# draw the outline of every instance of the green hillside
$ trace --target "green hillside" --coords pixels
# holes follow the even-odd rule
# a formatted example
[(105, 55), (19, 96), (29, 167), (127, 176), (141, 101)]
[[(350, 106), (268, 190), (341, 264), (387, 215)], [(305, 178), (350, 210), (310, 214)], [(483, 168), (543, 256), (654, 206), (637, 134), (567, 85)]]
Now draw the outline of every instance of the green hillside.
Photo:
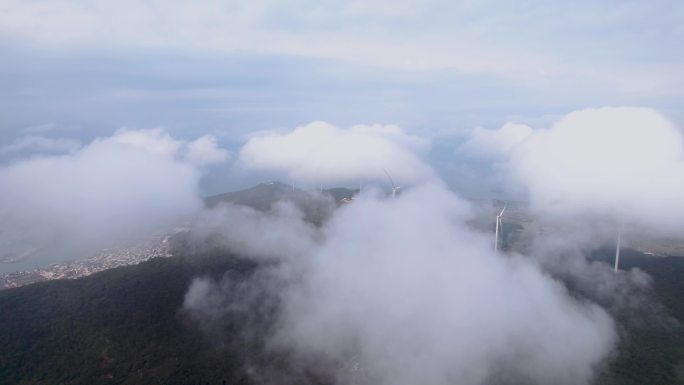
[(122, 267), (77, 280), (51, 281), (0, 292), (0, 384), (156, 384), (223, 383), (246, 383), (245, 376), (241, 370), (247, 351), (245, 346), (215, 346), (179, 313), (185, 293), (192, 278), (196, 276), (217, 276), (226, 270), (238, 277), (248, 277), (255, 269), (254, 264), (230, 257), (214, 255), (188, 258), (179, 257), (153, 260), (136, 266)]
[[(268, 183), (263, 183), (247, 189), (225, 193), (208, 197), (204, 199), (206, 207), (213, 207), (221, 203), (228, 203), (251, 207), (258, 210), (264, 211), (269, 210), (274, 203), (283, 200), (292, 200), (300, 202), (307, 201), (311, 199), (307, 192), (279, 182), (272, 182)], [(333, 201), (338, 202), (343, 199), (352, 197), (359, 191), (346, 188), (336, 187), (322, 190), (323, 195), (331, 197)]]
[(238, 205), (248, 206), (260, 210), (266, 210), (270, 209), (272, 204), (278, 201), (289, 197), (300, 190), (293, 191), (292, 187), (279, 182), (272, 182), (270, 183), (263, 183), (244, 190), (234, 191), (212, 196), (205, 198), (205, 204), (209, 207), (213, 207), (221, 203), (230, 203)]

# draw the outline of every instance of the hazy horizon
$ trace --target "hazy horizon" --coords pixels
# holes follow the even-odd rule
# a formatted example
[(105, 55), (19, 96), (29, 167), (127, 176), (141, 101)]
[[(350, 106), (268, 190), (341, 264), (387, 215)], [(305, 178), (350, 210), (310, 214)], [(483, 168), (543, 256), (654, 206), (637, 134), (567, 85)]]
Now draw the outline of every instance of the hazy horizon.
[[(0, 327), (0, 341), (14, 342), (12, 357), (0, 354), (14, 380), (77, 379), (66, 362), (87, 362), (83, 375), (129, 384), (149, 375), (174, 384), (204, 367), (167, 344), (180, 338), (239, 383), (323, 383), (338, 385), (450, 385), (535, 384), (588, 385), (629, 376), (681, 383), (684, 351), (676, 338), (682, 327), (680, 282), (663, 271), (684, 258), (684, 68), (684, 3), (672, 0), (548, 2), (544, 1), (446, 0), (255, 1), (235, 0), (166, 1), (0, 0), (0, 262), (0, 271), (32, 270), (0, 277), (11, 308), (24, 309), (21, 287), (42, 281), (87, 286), (83, 292), (54, 291), (74, 307), (40, 306), (41, 323), (90, 313), (75, 330), (51, 326), (58, 334), (32, 330), (32, 315), (6, 316), (0, 320), (37, 343), (11, 340)], [(206, 197), (278, 180), (287, 186), (230, 194), (207, 201)], [(33, 376), (33, 356), (68, 353)], [(137, 332), (129, 334), (93, 323), (103, 314)], [(78, 347), (90, 337), (99, 351), (84, 358)], [(358, 193), (325, 194), (320, 189), (358, 186)], [(162, 299), (147, 304), (147, 294), (161, 291)], [(620, 265), (621, 250), (633, 257)], [(136, 354), (121, 348), (130, 341)], [(64, 265), (33, 269), (56, 261)]]

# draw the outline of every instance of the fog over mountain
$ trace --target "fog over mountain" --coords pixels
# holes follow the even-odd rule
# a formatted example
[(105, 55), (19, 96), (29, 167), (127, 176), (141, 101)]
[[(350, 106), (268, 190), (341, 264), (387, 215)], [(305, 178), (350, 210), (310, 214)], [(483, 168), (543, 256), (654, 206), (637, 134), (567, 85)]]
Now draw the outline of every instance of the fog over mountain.
[[(375, 191), (365, 193), (348, 206), (338, 209), (322, 228), (316, 229), (303, 223), (300, 216), (290, 214), (295, 207), (271, 215), (229, 210), (221, 214), (234, 225), (221, 227), (229, 249), (259, 258), (267, 256), (278, 261), (268, 280), (260, 280), (254, 290), (270, 292), (281, 300), (278, 327), (269, 338), (273, 348), (293, 352), (314, 368), (323, 368), (340, 383), (407, 384), (421, 382), (436, 384), (453, 383), (481, 384), (513, 379), (538, 383), (587, 384), (593, 378), (595, 369), (612, 349), (616, 336), (610, 316), (597, 305), (572, 298), (561, 284), (550, 277), (531, 259), (516, 255), (504, 256), (493, 253), (490, 235), (473, 230), (465, 222), (471, 217), (469, 205), (439, 184), (427, 184), (415, 188), (396, 199), (388, 199)], [(199, 277), (188, 290), (184, 307), (206, 326), (218, 314), (231, 312), (214, 299), (222, 297), (222, 288), (232, 287), (229, 282), (213, 282)], [(206, 222), (196, 231), (208, 231)], [(244, 232), (242, 228), (259, 230)]]
[[(481, 384), (511, 382), (590, 384), (609, 358), (618, 338), (610, 313), (621, 316), (658, 304), (649, 303), (649, 277), (637, 270), (614, 274), (609, 265), (588, 261), (588, 251), (614, 239), (618, 218), (642, 226), (663, 226), (679, 216), (677, 199), (665, 199), (677, 185), (678, 175), (667, 183), (665, 177), (681, 163), (681, 134), (654, 110), (639, 108), (605, 108), (572, 112), (546, 130), (534, 130), (526, 126), (506, 125), (498, 132), (473, 131), (466, 151), (496, 158), (507, 179), (525, 188), (538, 221), (549, 228), (521, 250), (528, 255), (493, 253), (491, 233), (472, 228), (475, 208), (434, 178), (426, 182), (417, 181), (394, 200), (374, 188), (366, 190), (349, 205), (336, 209), (320, 228), (307, 225), (296, 204), (283, 203), (267, 214), (226, 206), (198, 223), (195, 235), (206, 240), (206, 233), (223, 240), (220, 247), (276, 262), (269, 275), (252, 290), (269, 293), (281, 301), (278, 326), (269, 337), (271, 348), (296, 353), (305, 365), (319, 368), (342, 383), (452, 383)], [(326, 160), (325, 140), (320, 152), (302, 151), (300, 146), (317, 142), (306, 140), (301, 127), (289, 134), (249, 140), (240, 154), (248, 159), (269, 159), (259, 165), (291, 175), (318, 177), (305, 158)], [(224, 311), (217, 301), (232, 284), (198, 278), (187, 293), (185, 307), (207, 329)], [(346, 180), (358, 158), (333, 155), (328, 175)], [(587, 298), (570, 295), (562, 281), (569, 282)], [(353, 129), (345, 139), (355, 149)], [(292, 161), (292, 154), (302, 155), (300, 161)]]
[(69, 259), (107, 247), (138, 241), (153, 234), (160, 234), (190, 218), (201, 209), (202, 203), (199, 197), (198, 182), (202, 174), (202, 165), (227, 160), (226, 151), (216, 147), (215, 140), (208, 136), (189, 142), (174, 139), (162, 129), (144, 130), (121, 129), (109, 137), (99, 138), (65, 155), (37, 154), (20, 158), (0, 168), (0, 214), (3, 220), (0, 226), (0, 243), (5, 258), (32, 257), (31, 263)]
[[(260, 133), (247, 139), (233, 166), (275, 173), (296, 181), (338, 183), (361, 180), (371, 182), (347, 204), (338, 203), (322, 191), (294, 189), (275, 183), (272, 204), (250, 207), (229, 203), (230, 193), (203, 204), (197, 187), (205, 166), (229, 161), (231, 155), (209, 135), (190, 141), (175, 139), (164, 130), (122, 130), (61, 155), (40, 155), (18, 159), (2, 169), (3, 212), (13, 225), (2, 232), (5, 245), (53, 245), (72, 253), (132, 240), (183, 224), (189, 226), (189, 239), (194, 248), (225, 251), (253, 260), (264, 266), (258, 277), (239, 284), (244, 293), (236, 299), (232, 274), (216, 280), (198, 275), (187, 290), (181, 311), (210, 338), (237, 309), (252, 309), (260, 315), (261, 297), (276, 305), (267, 312), (276, 321), (266, 333), (256, 331), (268, 351), (287, 354), (302, 371), (312, 371), (339, 384), (448, 384), (456, 381), (466, 384), (528, 383), (589, 384), (604, 372), (621, 337), (615, 318), (649, 305), (650, 278), (637, 270), (614, 274), (606, 264), (589, 261), (588, 251), (607, 242), (618, 218), (661, 228), (677, 215), (677, 201), (664, 199), (678, 179), (666, 184), (666, 173), (681, 164), (681, 138), (675, 128), (652, 109), (609, 108), (573, 112), (545, 131), (507, 125), (499, 132), (474, 131), (465, 148), (473, 155), (494, 156), (508, 179), (526, 188), (538, 223), (548, 227), (544, 235), (533, 235), (519, 251), (493, 252), (492, 232), (477, 225), (483, 211), (448, 188), (428, 163), (429, 139), (406, 135), (399, 127), (367, 126), (340, 128), (321, 122), (278, 133)], [(396, 196), (388, 194), (387, 169), (404, 186)], [(620, 207), (638, 196), (631, 216), (618, 216)], [(663, 324), (678, 324), (663, 314)], [(588, 225), (576, 219), (595, 218)], [(622, 146), (610, 146), (618, 136)]]
[(601, 220), (639, 226), (675, 236), (684, 219), (684, 206), (681, 199), (684, 194), (684, 138), (680, 130), (658, 111), (648, 108), (626, 107), (607, 107), (580, 110), (569, 113), (547, 128), (534, 129), (521, 125), (506, 125), (498, 130), (475, 130), (464, 147), (478, 156), (486, 156), (498, 163), (504, 184), (522, 189), (534, 210), (542, 217), (568, 221), (591, 217)]
[(684, 235), (684, 2), (673, 0), (639, 1), (355, 0), (306, 2), (293, 0), (101, 1), (65, 0), (0, 0), (0, 385), (58, 383), (72, 385), (214, 383), (277, 385), (684, 385)]

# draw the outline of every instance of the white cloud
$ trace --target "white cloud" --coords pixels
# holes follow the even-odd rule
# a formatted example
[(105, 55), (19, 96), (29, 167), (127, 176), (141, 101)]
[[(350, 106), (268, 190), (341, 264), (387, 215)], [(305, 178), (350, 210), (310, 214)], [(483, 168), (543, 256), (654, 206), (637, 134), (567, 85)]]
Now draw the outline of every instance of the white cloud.
[(100, 138), (69, 154), (58, 156), (36, 156), (0, 167), (0, 215), (3, 219), (0, 229), (0, 244), (4, 253), (22, 252), (28, 248), (37, 248), (48, 257), (72, 257), (80, 253), (140, 238), (165, 229), (187, 219), (202, 206), (197, 187), (201, 172), (197, 164), (183, 156), (182, 151), (185, 142), (174, 139), (162, 130), (119, 130), (112, 137)]
[(538, 209), (551, 212), (569, 214), (583, 212), (604, 214), (644, 224), (667, 228), (676, 223), (682, 224), (684, 216), (684, 204), (681, 198), (684, 194), (684, 142), (681, 133), (664, 117), (652, 109), (644, 108), (621, 107), (579, 110), (569, 114), (561, 119), (550, 128), (536, 131), (514, 149), (510, 164), (514, 176), (528, 187), (532, 204)]
[(508, 123), (497, 130), (489, 130), (478, 127), (471, 132), (469, 138), (460, 148), (460, 150), (475, 156), (487, 158), (499, 158), (508, 156), (513, 148), (518, 144), (525, 140), (533, 131), (531, 127), (520, 124)]
[(133, 130), (124, 128), (117, 131), (112, 137), (107, 139), (120, 143), (140, 148), (153, 154), (162, 155), (175, 155), (180, 149), (182, 142), (171, 137), (163, 128), (159, 128), (144, 130)]
[(198, 165), (205, 165), (217, 163), (225, 163), (229, 158), (229, 152), (226, 150), (218, 147), (216, 138), (210, 135), (205, 135), (187, 144), (187, 152), (185, 156), (188, 161)]
[(251, 137), (240, 151), (240, 160), (244, 166), (251, 169), (273, 171), (285, 173), (290, 179), (314, 182), (357, 182), (362, 179), (385, 180), (384, 169), (388, 170), (397, 182), (409, 183), (434, 177), (433, 171), (420, 157), (421, 153), (428, 151), (430, 147), (429, 141), (406, 134), (399, 127), (376, 125), (368, 126), (362, 125), (354, 126), (348, 129), (341, 129), (324, 122), (314, 122), (284, 134), (277, 133)]
[(159, 155), (174, 156), (199, 166), (225, 162), (229, 159), (229, 155), (228, 151), (219, 147), (216, 138), (210, 135), (204, 135), (190, 142), (174, 139), (164, 128), (154, 128), (156, 129), (140, 130), (120, 129), (109, 139), (121, 143), (141, 148), (151, 153)]

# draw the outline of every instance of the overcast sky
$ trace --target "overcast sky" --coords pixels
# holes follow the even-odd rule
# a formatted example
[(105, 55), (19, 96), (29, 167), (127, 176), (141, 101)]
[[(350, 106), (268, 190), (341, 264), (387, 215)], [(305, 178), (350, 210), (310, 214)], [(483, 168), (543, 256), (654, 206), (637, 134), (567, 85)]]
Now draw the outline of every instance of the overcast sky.
[[(320, 120), (345, 128), (357, 124), (395, 124), (409, 134), (431, 139), (430, 162), (451, 185), (469, 190), (489, 164), (474, 162), (464, 167), (461, 147), (466, 133), (479, 128), (496, 129), (507, 123), (520, 123), (536, 128), (549, 127), (559, 117), (584, 107), (625, 106), (652, 107), (682, 127), (684, 93), (684, 4), (678, 1), (580, 1), (569, 4), (541, 1), (391, 1), (387, 0), (339, 1), (150, 1), (0, 0), (0, 163), (33, 153), (64, 153), (97, 137), (107, 137), (119, 128), (148, 129), (163, 127), (176, 137), (189, 140), (210, 133), (222, 147), (235, 153), (254, 131), (289, 130)], [(211, 168), (202, 183), (204, 194), (245, 186), (261, 177), (235, 172), (230, 164)]]

